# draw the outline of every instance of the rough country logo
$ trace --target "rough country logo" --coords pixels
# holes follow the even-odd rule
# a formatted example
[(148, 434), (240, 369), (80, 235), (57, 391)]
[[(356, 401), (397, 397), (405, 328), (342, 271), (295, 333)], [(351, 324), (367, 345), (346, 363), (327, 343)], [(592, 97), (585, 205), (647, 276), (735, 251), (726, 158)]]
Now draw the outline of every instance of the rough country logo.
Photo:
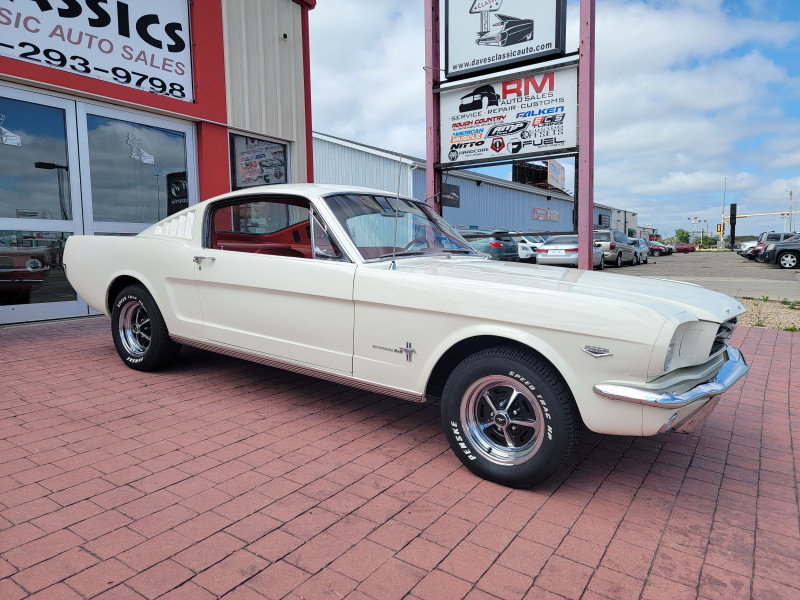
[(502, 0), (474, 0), (469, 11), (472, 14), (480, 14), (480, 29), (475, 40), (475, 44), (479, 45), (498, 46), (505, 47), (532, 40), (534, 31), (534, 21), (530, 19), (522, 19), (500, 13), (496, 14), (497, 21), (493, 27), (500, 27), (499, 31), (492, 31), (490, 25), (490, 13), (498, 11), (502, 4)]

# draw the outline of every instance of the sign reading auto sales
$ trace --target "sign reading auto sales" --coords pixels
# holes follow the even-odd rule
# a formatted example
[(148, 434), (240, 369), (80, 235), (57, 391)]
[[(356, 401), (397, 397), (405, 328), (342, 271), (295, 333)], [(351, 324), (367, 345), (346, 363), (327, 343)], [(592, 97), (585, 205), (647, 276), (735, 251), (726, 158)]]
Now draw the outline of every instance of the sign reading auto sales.
[(0, 55), (36, 64), (107, 81), (161, 95), (193, 102), (189, 21), (189, 0), (0, 0)]
[(576, 151), (577, 145), (577, 65), (563, 68), (526, 74), (515, 74), (504, 79), (473, 83), (443, 90), (440, 98), (441, 158), (442, 164), (485, 162), (559, 154)]
[(451, 79), (518, 66), (564, 53), (566, 23), (566, 0), (446, 0), (445, 11), (445, 38), (446, 78)]

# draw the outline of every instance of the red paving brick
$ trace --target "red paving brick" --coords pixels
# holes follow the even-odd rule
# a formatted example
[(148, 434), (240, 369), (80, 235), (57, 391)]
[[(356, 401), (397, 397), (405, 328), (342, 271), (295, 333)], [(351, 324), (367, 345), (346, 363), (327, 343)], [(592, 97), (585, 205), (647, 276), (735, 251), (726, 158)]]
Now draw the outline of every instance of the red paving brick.
[[(584, 433), (579, 448), (564, 470), (534, 490), (513, 490), (478, 479), (459, 465), (441, 434), (437, 407), (411, 404), (187, 348), (175, 366), (157, 373), (138, 373), (124, 367), (113, 350), (105, 318), (0, 328), (4, 367), (0, 374), (0, 598), (208, 600), (225, 595), (226, 600), (345, 597), (355, 600), (466, 598), (470, 599), (627, 598), (681, 600), (685, 598), (800, 598), (800, 481), (800, 396), (791, 383), (800, 375), (800, 334), (740, 327), (733, 338), (752, 366), (747, 378), (727, 393), (699, 435), (621, 438)], [(64, 355), (63, 345), (81, 350)]]

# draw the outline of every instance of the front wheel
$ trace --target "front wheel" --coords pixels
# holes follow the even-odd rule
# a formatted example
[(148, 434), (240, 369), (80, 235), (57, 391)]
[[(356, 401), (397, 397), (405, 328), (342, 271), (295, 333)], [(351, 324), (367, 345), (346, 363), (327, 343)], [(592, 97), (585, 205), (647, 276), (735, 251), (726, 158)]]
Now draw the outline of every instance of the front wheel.
[(780, 267), (786, 269), (793, 269), (797, 267), (799, 260), (797, 254), (791, 252), (787, 252), (779, 256), (777, 261)]
[(452, 449), (467, 468), (478, 476), (510, 487), (529, 487), (546, 479), (561, 467), (576, 446), (578, 439), (578, 415), (572, 397), (564, 381), (550, 365), (524, 351), (508, 347), (496, 347), (479, 352), (467, 358), (454, 369), (444, 388), (441, 404), (441, 415), (445, 432)]
[(635, 266), (639, 264), (639, 260), (638, 255), (637, 253), (634, 253), (632, 258), (631, 261), (631, 266)]
[(170, 338), (165, 322), (157, 305), (148, 291), (142, 285), (132, 285), (123, 289), (116, 298), (112, 312), (112, 333), (115, 346), (120, 357), (127, 366), (136, 370), (147, 371), (156, 369), (174, 361), (182, 347)]
[(654, 250), (653, 252), (653, 256), (655, 257), (659, 257), (661, 253), (660, 250)]

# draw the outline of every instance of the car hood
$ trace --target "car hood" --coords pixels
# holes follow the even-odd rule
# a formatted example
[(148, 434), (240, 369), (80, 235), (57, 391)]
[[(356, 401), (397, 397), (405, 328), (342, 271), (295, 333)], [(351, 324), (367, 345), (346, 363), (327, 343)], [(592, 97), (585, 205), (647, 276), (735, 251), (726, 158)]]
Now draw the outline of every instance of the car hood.
[[(633, 305), (653, 311), (667, 318), (686, 311), (699, 320), (722, 322), (744, 312), (745, 308), (738, 300), (693, 284), (669, 280), (566, 268), (483, 260), (470, 257), (451, 257), (438, 255), (427, 257), (409, 257), (396, 260), (397, 275), (421, 276), (447, 279), (454, 286), (461, 288), (483, 289), (489, 286), (502, 289), (498, 290), (504, 297), (515, 288), (522, 293), (537, 291), (557, 295), (583, 295), (616, 303)], [(369, 269), (389, 269), (389, 262), (368, 264)]]

